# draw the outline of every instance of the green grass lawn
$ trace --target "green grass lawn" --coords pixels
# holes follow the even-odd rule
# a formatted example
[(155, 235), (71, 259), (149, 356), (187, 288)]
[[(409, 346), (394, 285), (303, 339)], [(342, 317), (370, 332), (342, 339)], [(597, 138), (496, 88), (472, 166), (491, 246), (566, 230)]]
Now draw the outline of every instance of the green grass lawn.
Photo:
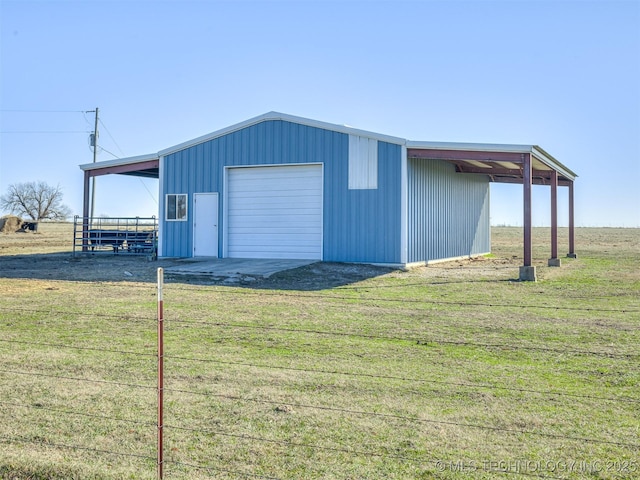
[[(640, 478), (640, 247), (639, 230), (579, 229), (578, 259), (564, 259), (561, 269), (541, 266), (539, 283), (517, 283), (517, 269), (507, 266), (494, 272), (449, 264), (382, 275), (353, 284), (317, 291), (280, 290), (191, 284), (169, 278), (165, 288), (165, 478), (186, 479), (213, 478), (354, 479), (375, 478), (552, 478), (589, 479)], [(0, 277), (0, 479), (156, 478), (156, 287), (144, 282), (84, 282)], [(519, 254), (519, 230), (494, 228), (494, 260)], [(534, 252), (537, 265), (546, 265), (545, 232), (539, 230)]]

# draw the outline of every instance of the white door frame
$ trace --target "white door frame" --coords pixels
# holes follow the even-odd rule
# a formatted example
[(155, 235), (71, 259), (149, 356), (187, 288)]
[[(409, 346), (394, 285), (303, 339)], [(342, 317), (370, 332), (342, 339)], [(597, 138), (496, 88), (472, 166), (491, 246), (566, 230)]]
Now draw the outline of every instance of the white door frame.
[[(194, 193), (193, 218), (193, 248), (192, 253), (194, 257), (199, 256), (218, 257), (219, 235), (219, 194), (216, 192), (204, 192), (202, 193)], [(206, 255), (198, 254), (196, 239), (196, 231), (198, 219), (198, 204), (197, 200), (198, 198), (202, 199), (207, 198), (215, 199), (214, 206), (214, 224), (211, 228), (213, 229), (213, 244), (210, 251), (208, 251)], [(201, 249), (201, 251), (206, 251), (206, 249)]]

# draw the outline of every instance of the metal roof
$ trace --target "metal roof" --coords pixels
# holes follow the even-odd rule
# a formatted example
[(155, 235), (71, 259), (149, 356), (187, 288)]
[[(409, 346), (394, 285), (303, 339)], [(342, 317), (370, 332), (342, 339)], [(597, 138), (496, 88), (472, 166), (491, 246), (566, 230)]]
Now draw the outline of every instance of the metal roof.
[(273, 111), (261, 115), (247, 120), (171, 147), (165, 149), (158, 152), (161, 157), (211, 140), (259, 123), (267, 121), (284, 121), (337, 132), (365, 137), (375, 139), (389, 143), (404, 145), (407, 141), (401, 138), (358, 129), (349, 126), (333, 124)]
[(522, 170), (525, 154), (531, 155), (531, 160), (534, 183), (543, 184), (549, 184), (551, 175), (554, 171), (558, 173), (560, 183), (564, 184), (575, 181), (577, 174), (561, 163), (537, 145), (495, 144), (408, 141), (406, 145), (409, 158), (420, 158), (446, 161), (455, 165), (458, 173), (486, 174), (495, 182), (519, 182), (523, 175)]
[[(272, 111), (219, 130), (167, 148), (156, 153), (101, 162), (80, 165), (81, 169), (95, 175), (114, 173), (154, 177), (158, 179), (158, 171), (148, 162), (157, 162), (162, 157), (266, 121), (284, 121), (337, 132), (365, 137), (407, 147), (408, 158), (420, 158), (446, 161), (455, 164), (457, 172), (489, 175), (492, 181), (503, 182), (517, 182), (522, 179), (522, 155), (530, 153), (535, 183), (546, 183), (552, 172), (557, 171), (561, 183), (572, 182), (577, 177), (575, 173), (537, 145), (495, 144), (419, 141), (414, 141), (355, 128), (344, 125), (339, 125)], [(141, 166), (139, 170), (135, 170), (137, 165)]]
[(99, 162), (85, 164), (79, 165), (83, 171), (87, 172), (92, 176), (96, 176), (110, 174), (121, 174), (152, 178), (159, 178), (159, 156), (156, 154), (150, 154)]

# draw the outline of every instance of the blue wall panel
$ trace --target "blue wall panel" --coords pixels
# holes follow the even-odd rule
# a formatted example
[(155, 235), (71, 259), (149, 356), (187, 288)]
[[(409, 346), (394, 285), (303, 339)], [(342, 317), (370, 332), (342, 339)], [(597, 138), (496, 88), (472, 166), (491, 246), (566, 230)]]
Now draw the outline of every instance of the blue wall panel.
[(400, 146), (378, 142), (378, 190), (348, 190), (348, 135), (341, 133), (284, 121), (273, 120), (259, 123), (169, 155), (165, 157), (162, 184), (163, 194), (187, 193), (189, 205), (187, 222), (168, 222), (162, 219), (163, 249), (162, 255), (172, 257), (190, 257), (192, 253), (193, 235), (192, 218), (194, 193), (219, 192), (219, 256), (222, 256), (223, 240), (224, 184), (224, 167), (229, 166), (304, 163), (322, 163), (324, 168), (323, 255), (324, 261), (353, 261), (387, 263), (398, 263), (400, 259)]
[(365, 190), (348, 190), (348, 159), (325, 167), (325, 183), (331, 181), (332, 186), (325, 201), (325, 237), (324, 254), (325, 260), (351, 262), (400, 263), (401, 201), (401, 146), (378, 141), (378, 189)]
[(409, 159), (408, 164), (408, 217), (409, 263), (486, 253), (490, 252), (489, 189), (489, 178), (482, 175), (457, 174), (454, 166), (445, 162), (433, 160)]

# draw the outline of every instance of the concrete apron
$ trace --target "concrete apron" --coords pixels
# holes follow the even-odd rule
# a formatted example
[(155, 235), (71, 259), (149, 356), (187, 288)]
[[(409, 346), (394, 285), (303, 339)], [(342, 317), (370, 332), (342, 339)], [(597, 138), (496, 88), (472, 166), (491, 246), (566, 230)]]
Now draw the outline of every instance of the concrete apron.
[(166, 267), (164, 272), (174, 275), (188, 275), (207, 276), (233, 279), (243, 277), (247, 280), (251, 279), (245, 277), (261, 278), (267, 278), (276, 273), (312, 264), (318, 260), (275, 259), (249, 259), (200, 257), (202, 258), (191, 258), (179, 260), (180, 264), (174, 266)]

